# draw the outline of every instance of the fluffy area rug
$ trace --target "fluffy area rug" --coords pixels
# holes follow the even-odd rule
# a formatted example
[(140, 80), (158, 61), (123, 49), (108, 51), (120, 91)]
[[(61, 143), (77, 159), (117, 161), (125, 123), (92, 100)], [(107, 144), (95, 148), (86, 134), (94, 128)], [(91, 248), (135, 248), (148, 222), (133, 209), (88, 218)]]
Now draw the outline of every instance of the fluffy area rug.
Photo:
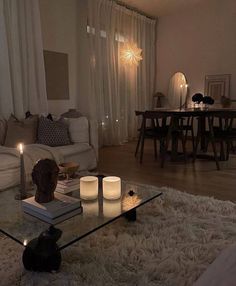
[(128, 222), (122, 218), (117, 221), (62, 251), (63, 260), (60, 271), (56, 273), (34, 273), (25, 271), (21, 262), (22, 247), (4, 236), (0, 236), (1, 261), (0, 266), (0, 285), (52, 286), (99, 285), (123, 285), (149, 285), (174, 286), (191, 285), (200, 276), (213, 260), (217, 257), (221, 250), (234, 243), (236, 239), (236, 204), (205, 197), (195, 196), (177, 191), (172, 189), (162, 188), (164, 195), (141, 207), (137, 211), (138, 217), (136, 222)]

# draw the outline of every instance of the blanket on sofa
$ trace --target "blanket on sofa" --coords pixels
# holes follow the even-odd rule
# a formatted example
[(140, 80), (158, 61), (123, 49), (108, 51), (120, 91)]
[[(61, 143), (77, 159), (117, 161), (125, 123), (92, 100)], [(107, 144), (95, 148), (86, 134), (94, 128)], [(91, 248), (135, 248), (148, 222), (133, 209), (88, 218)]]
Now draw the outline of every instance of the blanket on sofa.
[[(0, 146), (0, 191), (14, 185), (18, 185), (20, 182), (20, 155), (19, 151), (15, 148), (11, 148)], [(34, 164), (40, 159), (48, 158), (55, 160), (58, 164), (64, 161), (64, 157), (58, 150), (54, 150), (54, 148), (45, 145), (37, 144), (30, 145), (25, 145), (24, 150), (24, 159), (26, 178), (26, 182), (31, 182), (31, 174)]]

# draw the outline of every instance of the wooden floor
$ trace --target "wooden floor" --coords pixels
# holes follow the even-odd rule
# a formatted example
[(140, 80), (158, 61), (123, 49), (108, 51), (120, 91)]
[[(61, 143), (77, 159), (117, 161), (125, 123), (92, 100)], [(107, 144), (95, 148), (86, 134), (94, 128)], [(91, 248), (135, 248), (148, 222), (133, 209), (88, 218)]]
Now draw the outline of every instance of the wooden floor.
[(160, 168), (160, 164), (159, 159), (154, 160), (153, 151), (153, 145), (147, 139), (147, 144), (145, 141), (145, 150), (143, 164), (140, 164), (138, 160), (134, 157), (134, 153), (136, 142), (132, 142), (121, 146), (111, 147), (105, 147), (100, 149), (98, 170), (101, 172), (119, 176), (123, 179), (160, 186), (166, 186), (191, 193), (196, 194), (214, 197), (218, 199), (236, 201), (236, 155), (231, 156), (229, 161), (224, 162), (220, 162), (221, 170), (217, 172), (216, 166), (214, 161), (196, 159), (198, 160), (193, 164), (190, 158), (187, 163), (183, 162), (172, 162), (168, 159), (164, 168)]

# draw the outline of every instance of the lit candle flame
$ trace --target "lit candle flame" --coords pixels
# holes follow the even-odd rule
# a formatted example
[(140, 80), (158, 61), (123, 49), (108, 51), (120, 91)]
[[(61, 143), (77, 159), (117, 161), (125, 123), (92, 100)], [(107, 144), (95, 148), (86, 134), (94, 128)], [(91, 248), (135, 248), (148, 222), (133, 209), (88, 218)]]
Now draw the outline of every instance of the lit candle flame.
[(24, 144), (23, 143), (19, 143), (18, 145), (18, 149), (20, 152), (20, 154), (23, 154), (24, 146)]
[(26, 239), (24, 239), (23, 244), (25, 247), (28, 243), (28, 240)]

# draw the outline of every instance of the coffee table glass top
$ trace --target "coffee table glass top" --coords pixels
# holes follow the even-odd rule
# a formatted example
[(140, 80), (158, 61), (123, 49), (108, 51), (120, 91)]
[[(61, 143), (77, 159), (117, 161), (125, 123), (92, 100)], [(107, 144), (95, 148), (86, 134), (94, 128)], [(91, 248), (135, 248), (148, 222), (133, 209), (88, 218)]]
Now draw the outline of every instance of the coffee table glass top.
[[(112, 201), (103, 199), (102, 190), (100, 187), (99, 192), (98, 200), (88, 201), (82, 200), (83, 213), (75, 216), (60, 223), (55, 226), (64, 232), (58, 242), (60, 249), (62, 249), (86, 236), (122, 216), (142, 205), (163, 194), (156, 187), (147, 185), (141, 185), (122, 181), (122, 194), (120, 199)], [(19, 189), (16, 188), (11, 189), (0, 192), (0, 230), (6, 235), (23, 245), (27, 245), (30, 240), (39, 236), (39, 234), (49, 228), (50, 225), (34, 217), (23, 212), (21, 201), (15, 200), (14, 198)], [(79, 189), (69, 194), (79, 198)], [(131, 197), (130, 193), (131, 189), (134, 193)], [(31, 195), (35, 195), (33, 191)]]

